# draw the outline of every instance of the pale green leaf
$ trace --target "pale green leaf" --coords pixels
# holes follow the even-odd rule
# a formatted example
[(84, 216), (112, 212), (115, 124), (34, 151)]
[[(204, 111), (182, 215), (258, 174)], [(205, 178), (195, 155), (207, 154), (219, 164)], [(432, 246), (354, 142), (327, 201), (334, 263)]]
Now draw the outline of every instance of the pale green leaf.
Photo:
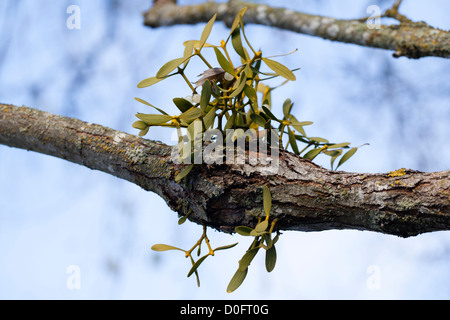
[(165, 123), (173, 118), (169, 115), (160, 114), (162, 115), (137, 113), (136, 116), (137, 117), (143, 121), (150, 125), (156, 125)]
[(179, 118), (189, 124), (202, 115), (202, 110), (198, 108), (192, 108), (182, 113), (179, 117)]
[(263, 60), (269, 68), (273, 70), (274, 72), (288, 80), (294, 81), (297, 79), (296, 78), (292, 71), (285, 66), (278, 62), (267, 58), (263, 58)]
[(222, 68), (224, 70), (230, 74), (234, 76), (236, 75), (234, 68), (232, 66), (225, 56), (223, 55), (217, 47), (214, 47), (214, 49), (216, 56), (217, 60)]
[(185, 61), (191, 57), (185, 58), (187, 57), (180, 57), (182, 58), (177, 58), (169, 61), (162, 66), (159, 70), (156, 75), (156, 78), (161, 79), (165, 77), (166, 76), (180, 65)]
[(152, 77), (145, 79), (139, 82), (137, 86), (138, 88), (142, 88), (150, 86), (159, 82), (163, 80), (164, 78), (163, 78)]
[[(266, 230), (268, 226), (268, 220), (264, 220), (260, 222), (255, 226), (254, 231), (258, 233), (260, 233), (266, 231)], [(266, 206), (265, 209), (266, 211)]]
[(184, 252), (185, 251), (181, 249), (176, 247), (164, 244), (156, 244), (152, 246), (151, 249), (155, 251), (160, 251), (175, 250), (179, 250)]
[(144, 130), (149, 127), (148, 126), (144, 121), (140, 120), (136, 121), (132, 124), (132, 126), (133, 128), (141, 130)]
[(231, 93), (229, 97), (231, 98), (235, 97), (240, 94), (243, 90), (246, 84), (247, 78), (245, 71), (244, 71), (236, 82), (235, 86), (234, 87), (234, 91)]
[(209, 21), (206, 25), (202, 33), (200, 40), (200, 50), (206, 42), (206, 41), (209, 36), (216, 18), (217, 16), (217, 12)]
[(320, 148), (315, 148), (317, 149), (313, 149), (307, 152), (303, 157), (303, 158), (308, 160), (312, 160), (323, 150)]
[(293, 104), (290, 99), (286, 99), (284, 103), (283, 104), (283, 112), (285, 119), (288, 119), (290, 113), (292, 108)]
[(213, 126), (216, 114), (216, 108), (214, 107), (204, 116), (203, 121), (205, 129), (206, 130)]
[(243, 271), (248, 268), (248, 267), (254, 258), (257, 253), (259, 249), (259, 247), (248, 250), (247, 252), (246, 252), (239, 262), (239, 270)]

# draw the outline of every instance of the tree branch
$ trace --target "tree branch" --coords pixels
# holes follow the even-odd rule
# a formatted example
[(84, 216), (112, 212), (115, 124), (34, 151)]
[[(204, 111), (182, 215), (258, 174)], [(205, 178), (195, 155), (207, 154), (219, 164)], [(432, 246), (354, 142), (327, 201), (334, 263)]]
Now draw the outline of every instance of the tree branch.
[[(245, 16), (245, 22), (270, 26), (335, 41), (395, 51), (394, 57), (404, 56), (411, 58), (417, 58), (431, 56), (450, 58), (450, 32), (434, 28), (423, 22), (409, 22), (404, 21), (398, 25), (382, 25), (378, 28), (369, 29), (366, 21), (354, 20), (343, 20), (297, 12), (291, 10), (264, 5), (238, 1), (230, 1), (226, 3), (206, 2), (198, 5), (178, 6), (172, 3), (154, 6), (144, 14), (144, 24), (150, 27), (156, 27), (180, 24), (195, 24), (201, 22), (207, 22), (214, 14), (218, 13), (217, 20), (221, 20), (230, 25), (238, 11), (243, 7), (248, 7)], [(393, 7), (398, 9), (398, 5)]]
[(161, 196), (173, 210), (195, 222), (227, 232), (232, 232), (235, 226), (242, 225), (254, 226), (262, 207), (262, 187), (265, 183), (270, 188), (273, 199), (271, 218), (278, 219), (276, 229), (285, 230), (314, 231), (332, 229), (353, 229), (374, 231), (406, 237), (426, 232), (450, 229), (450, 171), (427, 173), (410, 170), (401, 170), (393, 174), (367, 174), (339, 172), (327, 170), (288, 152), (281, 151), (278, 171), (268, 176), (263, 165), (204, 165), (195, 167), (193, 172), (178, 184), (173, 177), (184, 166), (171, 163), (171, 146), (75, 119), (56, 115), (30, 108), (0, 104), (0, 144), (34, 151), (54, 156), (125, 179)]

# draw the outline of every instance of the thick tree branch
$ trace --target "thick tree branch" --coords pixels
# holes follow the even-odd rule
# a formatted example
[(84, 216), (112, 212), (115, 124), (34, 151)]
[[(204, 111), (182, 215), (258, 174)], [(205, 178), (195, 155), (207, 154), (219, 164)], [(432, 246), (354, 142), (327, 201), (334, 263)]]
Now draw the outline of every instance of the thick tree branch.
[(450, 32), (434, 28), (423, 22), (403, 22), (399, 25), (382, 25), (378, 28), (370, 29), (364, 20), (341, 20), (328, 17), (307, 14), (281, 8), (276, 8), (266, 5), (237, 1), (230, 1), (226, 3), (206, 2), (198, 5), (178, 6), (172, 3), (154, 6), (144, 14), (144, 24), (151, 27), (166, 26), (180, 24), (195, 24), (201, 22), (207, 22), (214, 14), (218, 13), (217, 19), (225, 22), (230, 25), (234, 17), (242, 7), (249, 7), (243, 20), (247, 23), (252, 23), (270, 26), (319, 37), (330, 40), (370, 47), (393, 50), (395, 57), (404, 56), (411, 58), (417, 58), (431, 56), (450, 58)]
[(281, 230), (314, 231), (332, 229), (353, 229), (374, 231), (407, 237), (426, 232), (450, 229), (450, 171), (427, 173), (410, 170), (401, 171), (396, 174), (367, 174), (339, 172), (327, 170), (288, 152), (281, 152), (278, 171), (268, 176), (263, 165), (202, 165), (179, 183), (175, 182), (174, 175), (184, 166), (171, 163), (171, 146), (75, 119), (55, 115), (27, 107), (0, 104), (0, 144), (34, 151), (54, 156), (105, 172), (134, 183), (161, 196), (173, 210), (195, 222), (207, 225), (230, 233), (236, 225), (254, 225), (262, 207), (262, 184), (269, 185), (273, 198), (271, 217), (278, 219), (276, 227)]

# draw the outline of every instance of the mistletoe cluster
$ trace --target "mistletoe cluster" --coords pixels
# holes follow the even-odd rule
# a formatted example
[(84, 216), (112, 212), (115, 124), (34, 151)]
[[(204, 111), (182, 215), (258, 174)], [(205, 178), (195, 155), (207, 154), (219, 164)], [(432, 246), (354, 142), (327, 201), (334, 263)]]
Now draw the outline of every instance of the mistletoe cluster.
[[(137, 86), (141, 88), (150, 86), (176, 75), (181, 76), (193, 94), (185, 98), (174, 98), (173, 101), (181, 114), (173, 116), (139, 98), (134, 99), (157, 110), (159, 114), (149, 114), (137, 113), (138, 120), (133, 123), (133, 127), (140, 130), (139, 136), (145, 135), (151, 126), (169, 127), (177, 129), (180, 145), (187, 143), (191, 147), (197, 139), (216, 143), (216, 136), (204, 134), (209, 130), (214, 129), (225, 137), (222, 142), (243, 138), (250, 139), (252, 135), (259, 140), (262, 132), (276, 134), (276, 141), (263, 140), (263, 143), (274, 145), (278, 148), (290, 149), (296, 154), (306, 159), (312, 160), (320, 154), (330, 156), (332, 169), (336, 159), (341, 157), (336, 168), (340, 166), (356, 152), (357, 148), (349, 148), (349, 143), (329, 143), (327, 139), (307, 136), (304, 127), (313, 124), (309, 121), (298, 121), (292, 113), (293, 104), (289, 98), (282, 105), (283, 118), (277, 118), (272, 111), (271, 93), (276, 87), (267, 86), (264, 81), (276, 78), (283, 78), (281, 85), (297, 79), (294, 73), (297, 69), (292, 70), (269, 57), (264, 56), (260, 50), (256, 51), (245, 36), (243, 17), (247, 8), (242, 8), (234, 19), (229, 36), (218, 45), (213, 45), (206, 42), (216, 19), (216, 15), (207, 23), (199, 40), (191, 40), (184, 42), (185, 49), (182, 57), (174, 59), (164, 64), (154, 76), (141, 81)], [(268, 272), (273, 270), (276, 260), (275, 244), (278, 240), (279, 232), (272, 238), (276, 221), (269, 222), (272, 199), (268, 186), (262, 186), (265, 218), (262, 211), (254, 228), (247, 226), (236, 227), (235, 232), (241, 235), (255, 238), (239, 263), (239, 267), (228, 286), (227, 291), (232, 292), (240, 286), (246, 277), (250, 263), (261, 248), (266, 250), (266, 268)], [(195, 273), (199, 285), (198, 270), (199, 265), (217, 251), (234, 247), (237, 243), (212, 249), (204, 227), (200, 239), (188, 250), (164, 244), (153, 245), (152, 249), (156, 251), (176, 250), (184, 252), (185, 257), (190, 259), (192, 265), (188, 273), (188, 277)], [(201, 78), (194, 82), (190, 82), (185, 72), (190, 62), (195, 57), (201, 59), (208, 69), (201, 74)], [(190, 163), (175, 176), (177, 182), (188, 175), (195, 164), (190, 164), (195, 152), (195, 145), (194, 150), (181, 148), (179, 158), (185, 163)], [(203, 54), (204, 50), (213, 50), (217, 61), (211, 64)], [(234, 64), (228, 50), (230, 44), (241, 63)], [(208, 252), (200, 258), (202, 242), (207, 244)], [(195, 248), (199, 259), (195, 260), (193, 254)], [(185, 215), (179, 221), (179, 225), (187, 219)], [(269, 70), (263, 72), (265, 65)], [(287, 141), (282, 140), (287, 136)]]

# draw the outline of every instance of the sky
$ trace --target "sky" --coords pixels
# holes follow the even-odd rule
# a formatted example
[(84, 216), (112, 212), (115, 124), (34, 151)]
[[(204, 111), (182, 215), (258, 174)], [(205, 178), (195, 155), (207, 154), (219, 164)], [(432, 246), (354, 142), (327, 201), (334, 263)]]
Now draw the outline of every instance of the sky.
[[(271, 273), (266, 273), (263, 255), (255, 257), (243, 286), (231, 294), (226, 294), (226, 287), (249, 243), (247, 238), (209, 230), (208, 234), (213, 247), (239, 242), (234, 249), (219, 252), (205, 261), (199, 269), (201, 287), (197, 287), (195, 279), (186, 277), (191, 263), (179, 252), (154, 252), (149, 249), (156, 242), (189, 249), (201, 235), (202, 227), (191, 223), (177, 225), (178, 218), (157, 195), (147, 192), (128, 182), (60, 159), (0, 145), (0, 299), (450, 299), (450, 235), (449, 231), (424, 234), (406, 239), (372, 232), (341, 230), (314, 232), (283, 232), (277, 244), (277, 265)], [(188, 96), (190, 89), (175, 79), (144, 89), (136, 88), (138, 82), (155, 74), (161, 65), (183, 53), (183, 40), (199, 39), (204, 24), (151, 29), (143, 25), (142, 12), (148, 9), (150, 1), (16, 1), (0, 1), (0, 102), (27, 106), (136, 134), (132, 126), (136, 112), (150, 112), (133, 98), (138, 96), (171, 113), (176, 113), (172, 98)], [(388, 172), (402, 167), (425, 171), (448, 170), (450, 155), (450, 85), (448, 78), (450, 63), (448, 59), (430, 58), (416, 60), (392, 58), (392, 52), (338, 43), (263, 26), (248, 25), (245, 31), (253, 44), (269, 55), (285, 53), (298, 48), (298, 52), (277, 60), (287, 65), (301, 68), (296, 74), (297, 80), (275, 90), (272, 98), (276, 107), (289, 97), (294, 103), (293, 113), (301, 121), (314, 121), (307, 134), (341, 142), (350, 141), (355, 147), (369, 142), (339, 169), (352, 172)], [(375, 4), (386, 10), (390, 1), (283, 1), (259, 1), (260, 2), (316, 14), (348, 19), (365, 16), (368, 5)], [(450, 2), (443, 0), (430, 2), (404, 0), (401, 12), (414, 20), (423, 20), (436, 27), (450, 29), (448, 17)], [(171, 131), (152, 127), (146, 138), (173, 144)], [(67, 8), (73, 4), (80, 8), (80, 29), (69, 29)], [(216, 43), (228, 35), (227, 27), (217, 22), (208, 41)], [(192, 69), (190, 76), (194, 80), (203, 70)], [(329, 169), (328, 160), (320, 158), (316, 162)], [(196, 1), (183, 0), (180, 4), (201, 3)]]

